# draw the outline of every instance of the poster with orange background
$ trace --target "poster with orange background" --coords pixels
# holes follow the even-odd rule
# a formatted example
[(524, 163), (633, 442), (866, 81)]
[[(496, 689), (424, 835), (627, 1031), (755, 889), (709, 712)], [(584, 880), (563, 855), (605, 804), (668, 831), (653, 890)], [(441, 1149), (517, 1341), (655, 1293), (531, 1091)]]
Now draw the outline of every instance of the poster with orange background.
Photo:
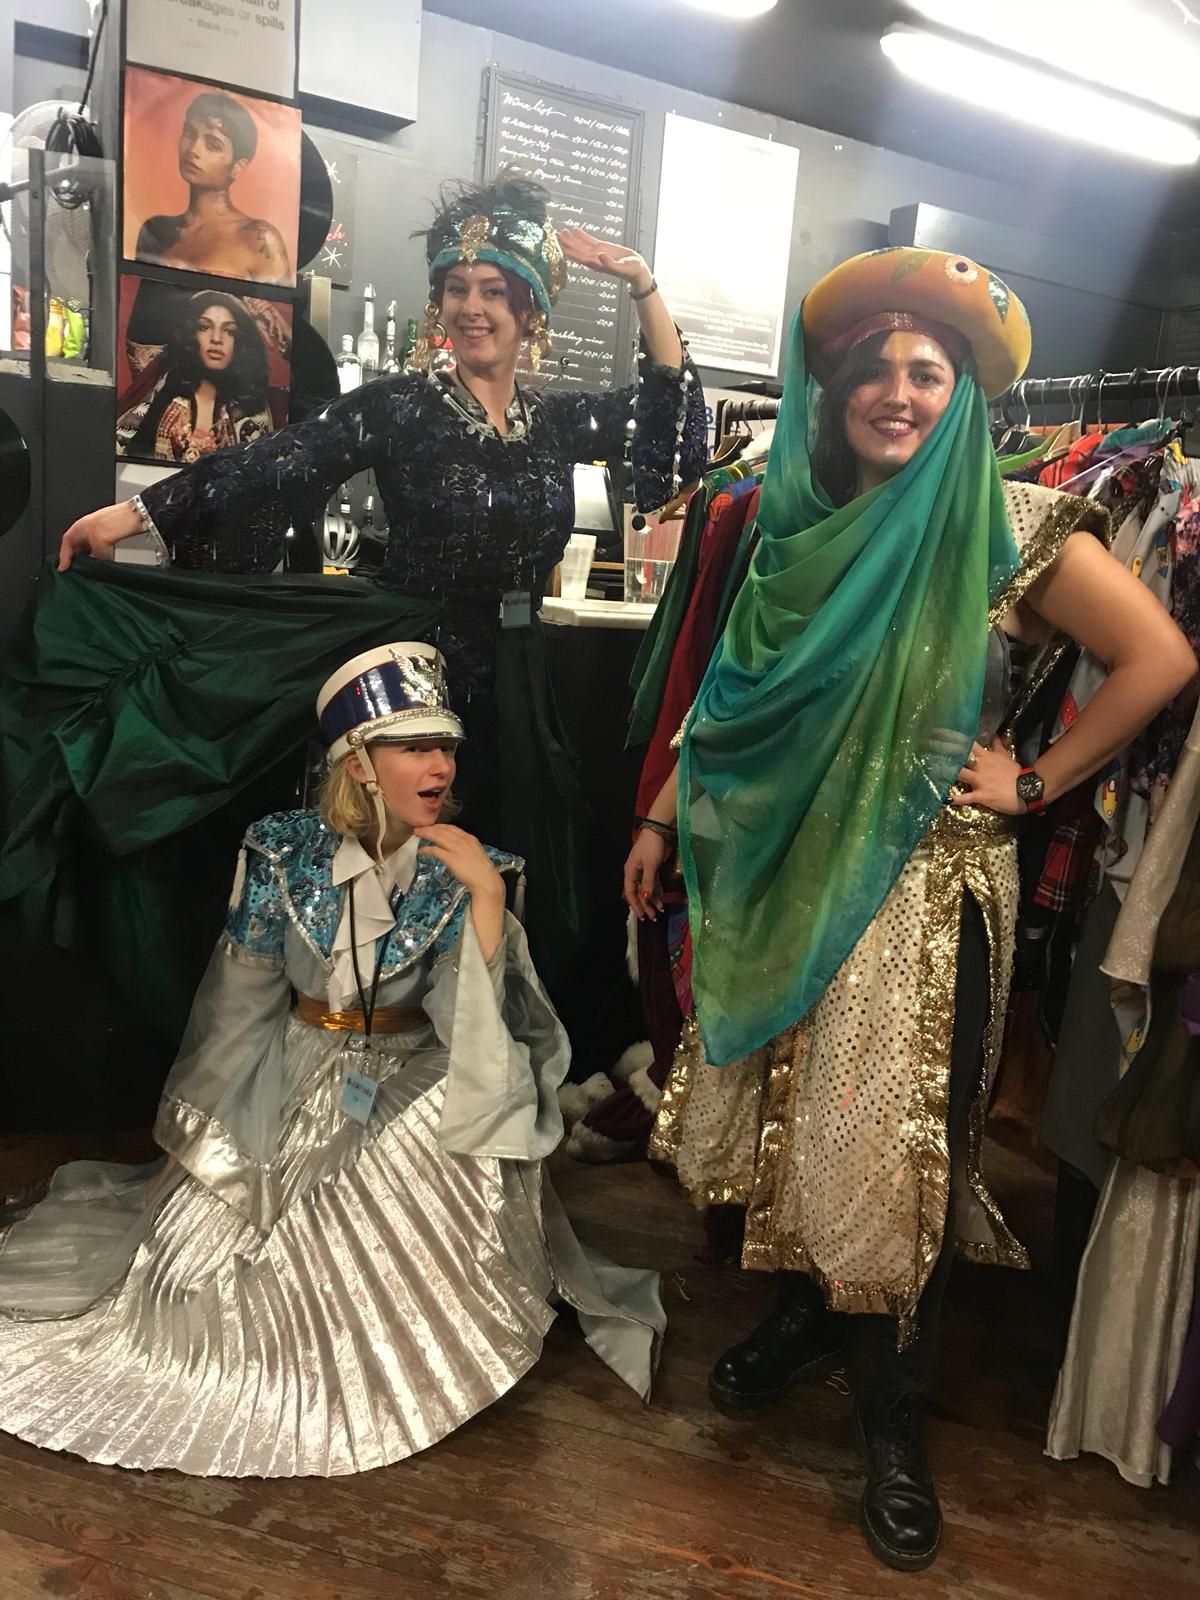
[(301, 114), (296, 108), (192, 80), (137, 68), (125, 69), (125, 135), (123, 253), (126, 259), (235, 279), (290, 286), (295, 284), (300, 195)]

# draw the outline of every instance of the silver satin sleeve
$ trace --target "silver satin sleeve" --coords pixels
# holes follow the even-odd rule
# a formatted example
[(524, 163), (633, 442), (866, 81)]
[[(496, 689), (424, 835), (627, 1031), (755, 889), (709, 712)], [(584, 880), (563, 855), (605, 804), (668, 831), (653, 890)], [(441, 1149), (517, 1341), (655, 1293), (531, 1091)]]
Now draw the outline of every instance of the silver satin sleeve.
[(291, 1001), (291, 986), (282, 964), (248, 955), (223, 937), (217, 947), (197, 991), (180, 1050), (164, 1087), (154, 1130), (155, 1139), (182, 1167), (249, 1219), (268, 1228), (278, 1207), (271, 1185), (271, 1169), (280, 1137), (285, 1097), (285, 1033)]
[(569, 1042), (532, 965), (523, 928), (507, 913), (504, 938), (490, 965), (485, 960), (469, 916), (456, 951), (436, 966), (424, 1005), (439, 1040), (449, 1053), (446, 1092), (439, 1133), (442, 1146), (456, 1154), (526, 1160), (540, 1160), (555, 1150), (564, 1132), (556, 1091), (565, 1078), (570, 1062)]

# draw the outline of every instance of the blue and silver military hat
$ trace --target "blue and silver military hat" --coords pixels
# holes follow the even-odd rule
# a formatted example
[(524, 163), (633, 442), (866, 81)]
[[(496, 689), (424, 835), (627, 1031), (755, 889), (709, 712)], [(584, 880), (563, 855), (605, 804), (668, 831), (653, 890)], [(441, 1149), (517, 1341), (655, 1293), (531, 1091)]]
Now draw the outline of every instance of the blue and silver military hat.
[(423, 642), (407, 641), (381, 646), (355, 656), (328, 679), (317, 697), (318, 723), (332, 762), (374, 740), (448, 739), (459, 743), (466, 737), (462, 723), (449, 706), (445, 660), (436, 648)]

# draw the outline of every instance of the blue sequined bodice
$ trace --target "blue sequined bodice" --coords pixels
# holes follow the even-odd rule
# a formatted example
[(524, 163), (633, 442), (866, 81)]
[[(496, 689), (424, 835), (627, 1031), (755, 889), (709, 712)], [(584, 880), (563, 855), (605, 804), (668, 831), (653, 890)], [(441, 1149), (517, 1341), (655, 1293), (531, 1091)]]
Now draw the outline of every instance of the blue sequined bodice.
[[(274, 813), (251, 826), (245, 838), (246, 868), (241, 892), (226, 921), (226, 937), (245, 955), (274, 964), (283, 962), (285, 933), (289, 922), (296, 927), (312, 951), (329, 963), (340, 915), (342, 891), (332, 883), (332, 862), (341, 839), (314, 810)], [(388, 979), (427, 956), (435, 959), (456, 947), (469, 904), (469, 893), (443, 863), (433, 857), (419, 856), (413, 881), (399, 904), (396, 926), (387, 937), (381, 976)], [(501, 873), (517, 873), (523, 864), (517, 856), (485, 846), (492, 862)]]

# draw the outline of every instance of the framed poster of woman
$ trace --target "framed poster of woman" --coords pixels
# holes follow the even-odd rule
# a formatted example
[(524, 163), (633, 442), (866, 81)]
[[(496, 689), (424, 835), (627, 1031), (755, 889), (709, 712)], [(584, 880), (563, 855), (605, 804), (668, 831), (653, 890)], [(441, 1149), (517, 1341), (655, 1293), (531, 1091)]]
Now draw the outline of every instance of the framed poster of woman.
[(301, 114), (296, 108), (182, 78), (130, 67), (125, 72), (124, 258), (228, 278), (283, 285), (295, 284), (299, 217)]
[(286, 424), (290, 381), (292, 308), (287, 304), (210, 289), (193, 291), (127, 274), (122, 277), (119, 306), (119, 355), (116, 444), (117, 455), (164, 465), (188, 463), (227, 445), (247, 442)]

